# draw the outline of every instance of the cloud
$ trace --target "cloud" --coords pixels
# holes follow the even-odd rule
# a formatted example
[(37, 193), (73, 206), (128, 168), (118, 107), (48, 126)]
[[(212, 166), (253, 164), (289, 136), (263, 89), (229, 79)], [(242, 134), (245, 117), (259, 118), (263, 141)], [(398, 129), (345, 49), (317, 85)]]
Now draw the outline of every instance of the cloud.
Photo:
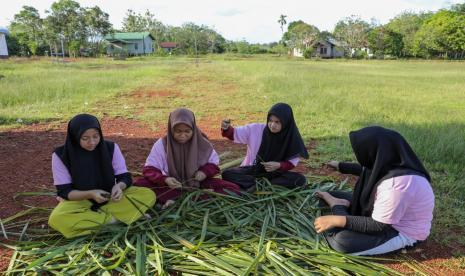
[(242, 14), (243, 12), (237, 9), (228, 9), (224, 10), (218, 10), (216, 14), (220, 16), (230, 17)]

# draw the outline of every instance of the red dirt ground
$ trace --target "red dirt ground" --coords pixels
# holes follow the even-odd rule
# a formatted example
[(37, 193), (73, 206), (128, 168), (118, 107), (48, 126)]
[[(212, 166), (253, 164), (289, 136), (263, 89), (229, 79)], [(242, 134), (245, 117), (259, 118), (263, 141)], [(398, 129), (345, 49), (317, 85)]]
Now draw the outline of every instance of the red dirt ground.
[[(0, 182), (2, 186), (0, 193), (1, 203), (0, 218), (4, 219), (26, 208), (19, 203), (30, 204), (36, 206), (42, 206), (53, 207), (56, 203), (53, 198), (47, 197), (25, 198), (19, 202), (12, 199), (17, 192), (54, 190), (50, 168), (51, 154), (54, 148), (62, 144), (65, 138), (66, 124), (62, 123), (58, 125), (36, 124), (6, 131), (0, 133)], [(136, 173), (140, 171), (149, 152), (155, 140), (164, 133), (154, 133), (148, 126), (136, 121), (119, 118), (103, 118), (102, 123), (105, 139), (117, 142), (123, 151), (129, 170)], [(464, 268), (465, 264), (458, 264), (451, 259), (457, 250), (441, 246), (431, 240), (404, 254), (392, 254), (385, 257), (392, 258), (397, 258), (404, 256), (418, 261), (422, 270), (431, 275), (465, 275), (465, 270), (459, 271), (459, 268)], [(206, 119), (199, 122), (199, 126), (207, 134), (219, 153), (228, 151), (245, 153), (245, 148), (234, 144), (221, 137), (219, 130), (219, 121)], [(296, 170), (305, 173), (310, 172), (316, 175), (328, 175), (342, 179), (348, 177), (339, 174), (324, 166), (310, 170), (300, 164)], [(6, 271), (11, 254), (10, 250), (0, 247), (0, 271)], [(413, 272), (407, 266), (394, 262), (386, 262), (388, 266), (402, 272), (411, 274)], [(308, 148), (314, 148), (316, 143), (312, 142)], [(460, 249), (462, 256), (465, 250)]]

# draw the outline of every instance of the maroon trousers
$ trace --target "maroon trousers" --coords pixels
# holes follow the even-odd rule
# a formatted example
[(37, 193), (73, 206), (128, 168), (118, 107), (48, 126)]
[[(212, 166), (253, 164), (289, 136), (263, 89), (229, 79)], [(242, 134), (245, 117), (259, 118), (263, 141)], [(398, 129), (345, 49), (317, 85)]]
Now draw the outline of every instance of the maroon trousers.
[[(184, 193), (189, 192), (188, 190), (178, 189), (173, 189), (169, 187), (165, 183), (164, 185), (159, 183), (156, 184), (152, 182), (144, 177), (137, 179), (134, 185), (149, 188), (155, 192), (156, 196), (156, 202), (162, 204), (169, 200), (174, 200), (181, 196)], [(227, 194), (225, 190), (228, 190), (237, 194), (240, 194), (240, 187), (235, 184), (221, 179), (215, 178), (208, 178), (201, 182), (200, 183), (200, 189), (208, 189), (212, 190), (217, 193)], [(206, 196), (202, 196), (202, 199), (205, 199), (209, 196), (205, 195)]]

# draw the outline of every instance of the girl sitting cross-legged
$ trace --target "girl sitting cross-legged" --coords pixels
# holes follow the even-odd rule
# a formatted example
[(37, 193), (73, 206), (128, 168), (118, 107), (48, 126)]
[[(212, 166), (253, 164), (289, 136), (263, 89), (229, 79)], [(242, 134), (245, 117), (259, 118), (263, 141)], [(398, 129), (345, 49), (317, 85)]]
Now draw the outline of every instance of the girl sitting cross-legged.
[(352, 194), (341, 192), (318, 192), (317, 195), (331, 207), (332, 215), (318, 217), (314, 222), (315, 228), (319, 233), (323, 232), (330, 246), (337, 251), (359, 255), (371, 255), (387, 253), (412, 245), (427, 238), (430, 232), (433, 215), (434, 201), (434, 196), (430, 183), (430, 175), (404, 138), (395, 131), (376, 126), (361, 129), (350, 133), (350, 141), (358, 163), (347, 163), (332, 161), (328, 164), (343, 173), (348, 173), (360, 176)]
[(109, 141), (104, 140), (99, 122), (96, 117), (86, 114), (80, 114), (71, 119), (68, 125), (65, 145), (56, 148), (52, 156), (52, 169), (54, 182), (60, 202), (54, 209), (49, 218), (49, 225), (67, 238), (88, 234), (97, 230), (100, 225), (120, 221), (126, 224), (130, 224), (140, 218), (155, 202), (155, 195), (151, 190), (144, 188), (131, 186), (132, 182), (131, 174), (127, 170), (124, 158), (117, 144)]
[(151, 189), (156, 193), (158, 202), (165, 208), (172, 204), (183, 192), (187, 192), (196, 189), (204, 189), (211, 190), (218, 193), (226, 193), (225, 189), (238, 194), (240, 190), (236, 184), (213, 177), (220, 172), (218, 155), (210, 142), (197, 126), (193, 112), (184, 108), (179, 108), (170, 113), (168, 124), (168, 132), (166, 136), (157, 140), (153, 146), (143, 169), (143, 177), (136, 181), (135, 185), (147, 187)]
[(277, 103), (268, 111), (266, 123), (255, 123), (233, 128), (228, 120), (222, 121), (222, 135), (235, 142), (247, 145), (247, 153), (245, 158), (240, 167), (233, 168), (225, 170), (222, 174), (222, 179), (238, 184), (242, 189), (249, 190), (254, 190), (256, 179), (260, 177), (265, 177), (273, 184), (292, 188), (306, 184), (306, 179), (302, 174), (290, 171), (299, 163), (299, 157), (308, 158), (309, 156), (294, 119), (292, 108), (288, 105), (284, 103)]

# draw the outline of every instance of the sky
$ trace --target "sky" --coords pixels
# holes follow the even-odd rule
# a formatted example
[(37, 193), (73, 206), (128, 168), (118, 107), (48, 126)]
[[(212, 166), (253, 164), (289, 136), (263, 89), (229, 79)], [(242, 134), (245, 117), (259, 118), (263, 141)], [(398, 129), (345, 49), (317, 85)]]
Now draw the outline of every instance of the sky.
[[(108, 0), (75, 0), (83, 7), (98, 6), (109, 15), (110, 21), (115, 28), (121, 28), (121, 23), (128, 9), (141, 13), (148, 9), (159, 20), (166, 25), (179, 26), (186, 22), (193, 22), (199, 25), (206, 25), (213, 28), (224, 37), (229, 40), (245, 40), (252, 43), (265, 43), (281, 40), (281, 30), (278, 21), (281, 14), (286, 15), (287, 22), (302, 20), (323, 30), (332, 31), (338, 21), (347, 16), (356, 15), (369, 22), (374, 18), (381, 24), (387, 23), (392, 18), (405, 11), (419, 12), (424, 11), (435, 11), (442, 8), (448, 8), (452, 4), (465, 2), (464, 0), (449, 0), (445, 1), (437, 0), (335, 0), (331, 1), (297, 0), (236, 0), (232, 1), (210, 0), (132, 0), (128, 1)], [(42, 17), (46, 16), (45, 10), (49, 9), (54, 0), (5, 0), (0, 3), (0, 26), (8, 26), (15, 14), (19, 12), (23, 5), (33, 6), (39, 11)]]

